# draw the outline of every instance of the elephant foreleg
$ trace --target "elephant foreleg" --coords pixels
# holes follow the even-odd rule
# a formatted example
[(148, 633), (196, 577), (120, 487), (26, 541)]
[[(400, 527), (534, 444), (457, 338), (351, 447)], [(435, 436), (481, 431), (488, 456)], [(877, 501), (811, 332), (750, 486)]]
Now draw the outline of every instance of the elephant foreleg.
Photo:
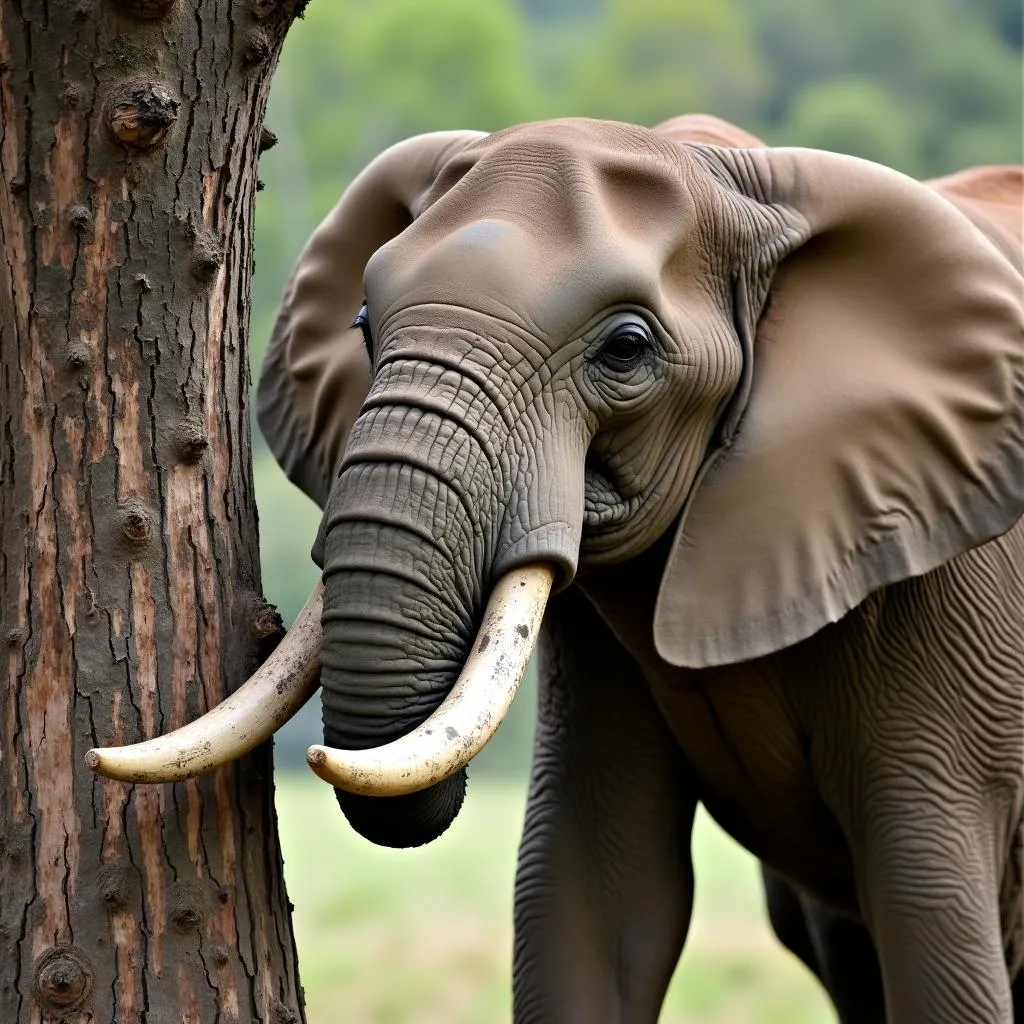
[(1001, 938), (992, 869), (976, 840), (946, 823), (941, 830), (916, 821), (913, 828), (891, 823), (875, 848), (868, 848), (861, 869), (862, 899), (881, 958), (889, 1020), (893, 1024), (927, 1021), (937, 1024), (1011, 1024), (1012, 1000)]
[(514, 982), (514, 1021), (521, 1024), (652, 1024), (657, 1020), (664, 994), (683, 945), (691, 912), (693, 879), (689, 847), (695, 800), (682, 758), (651, 697), (642, 674), (580, 592), (573, 588), (549, 602), (540, 651), (539, 715), (530, 791), (516, 882)]
[[(860, 909), (877, 951), (883, 981), (888, 1024), (1011, 1024), (1013, 1008), (1001, 926), (999, 897), (1004, 866), (999, 836), (1002, 793), (993, 779), (987, 790), (975, 777), (968, 740), (962, 736), (943, 737), (942, 756), (933, 757), (924, 743), (892, 742), (886, 731), (876, 727), (865, 737), (848, 718), (844, 728), (821, 738), (822, 763), (819, 770), (823, 794), (850, 840)], [(905, 725), (891, 711), (885, 721), (895, 736), (915, 737), (914, 728)], [(956, 773), (947, 769), (958, 762)]]

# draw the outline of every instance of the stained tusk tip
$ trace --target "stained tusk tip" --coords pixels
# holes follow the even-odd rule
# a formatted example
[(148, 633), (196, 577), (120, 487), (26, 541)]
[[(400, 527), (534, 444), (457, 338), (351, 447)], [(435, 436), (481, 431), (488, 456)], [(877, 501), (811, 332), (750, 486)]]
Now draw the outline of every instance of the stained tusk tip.
[(102, 758), (98, 750), (94, 749), (90, 749), (86, 754), (84, 758), (85, 764), (89, 769), (95, 771), (101, 766)]

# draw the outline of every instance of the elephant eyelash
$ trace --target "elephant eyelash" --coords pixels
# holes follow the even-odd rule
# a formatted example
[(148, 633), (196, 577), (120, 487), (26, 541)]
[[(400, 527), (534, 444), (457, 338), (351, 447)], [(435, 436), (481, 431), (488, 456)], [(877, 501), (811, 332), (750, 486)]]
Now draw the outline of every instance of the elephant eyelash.
[(360, 328), (362, 332), (364, 344), (367, 354), (372, 365), (374, 361), (373, 343), (368, 314), (368, 307), (366, 302), (364, 301), (351, 324), (351, 328)]
[(637, 319), (630, 318), (620, 322), (609, 331), (597, 355), (598, 361), (614, 374), (629, 374), (638, 369), (650, 355), (654, 342), (651, 330), (646, 324)]

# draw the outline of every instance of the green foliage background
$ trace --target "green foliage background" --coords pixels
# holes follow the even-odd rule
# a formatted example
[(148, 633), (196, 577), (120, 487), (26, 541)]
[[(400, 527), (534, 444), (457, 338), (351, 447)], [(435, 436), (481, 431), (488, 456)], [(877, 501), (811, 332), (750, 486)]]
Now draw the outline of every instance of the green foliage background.
[[(433, 0), (317, 0), (290, 33), (275, 81), (267, 124), (281, 140), (260, 162), (266, 188), (258, 199), (252, 371), (257, 374), (284, 281), (304, 241), (356, 173), (385, 146), (414, 133), (449, 128), (497, 129), (509, 124), (564, 115), (612, 118), (650, 125), (682, 112), (701, 111), (724, 116), (774, 144), (818, 147), (868, 157), (918, 177), (935, 176), (974, 164), (1022, 161), (1022, 18), (1018, 0), (716, 0)], [(308, 553), (318, 521), (317, 511), (278, 472), (256, 431), (257, 475), (266, 592), (290, 622), (316, 578)], [(530, 698), (525, 699), (477, 769), (519, 769), (529, 760)], [(310, 710), (279, 737), (279, 754), (289, 764), (318, 733), (317, 713)]]

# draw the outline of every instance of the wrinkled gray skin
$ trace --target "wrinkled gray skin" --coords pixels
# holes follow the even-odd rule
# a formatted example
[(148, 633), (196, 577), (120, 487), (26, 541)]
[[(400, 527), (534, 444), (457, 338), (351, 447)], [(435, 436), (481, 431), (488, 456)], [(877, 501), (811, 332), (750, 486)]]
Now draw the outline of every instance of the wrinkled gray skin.
[[(515, 1020), (521, 1024), (649, 1024), (654, 1021), (687, 933), (693, 890), (689, 835), (697, 801), (764, 863), (772, 920), (781, 938), (824, 979), (845, 1022), (1008, 1023), (1012, 1014), (1007, 959), (1019, 964), (1021, 753), (1024, 734), (1024, 531), (1020, 527), (925, 574), (875, 591), (838, 622), (761, 658), (700, 669), (673, 666), (656, 649), (651, 627), (676, 522), (744, 384), (743, 336), (763, 316), (765, 273), (746, 273), (778, 227), (700, 215), (702, 196), (674, 178), (645, 181), (645, 203), (672, 205), (693, 222), (690, 244), (658, 241), (659, 225), (642, 203), (613, 211), (621, 229), (612, 237), (595, 229), (594, 198), (543, 138), (543, 159), (512, 167), (500, 158), (442, 173), (421, 217), (372, 257), (364, 273), (374, 362), (373, 385), (352, 430), (315, 550), (325, 576), (323, 695), (326, 742), (351, 749), (372, 746), (401, 735), (436, 709), (462, 665), (491, 582), (513, 566), (544, 560), (558, 565), (561, 588), (549, 605), (540, 646), (539, 719), (515, 897)], [(464, 774), (423, 793), (392, 799), (338, 796), (354, 827), (374, 841), (399, 846), (426, 842), (447, 828), (462, 801)], [(687, 316), (666, 315), (659, 294), (671, 260)]]

